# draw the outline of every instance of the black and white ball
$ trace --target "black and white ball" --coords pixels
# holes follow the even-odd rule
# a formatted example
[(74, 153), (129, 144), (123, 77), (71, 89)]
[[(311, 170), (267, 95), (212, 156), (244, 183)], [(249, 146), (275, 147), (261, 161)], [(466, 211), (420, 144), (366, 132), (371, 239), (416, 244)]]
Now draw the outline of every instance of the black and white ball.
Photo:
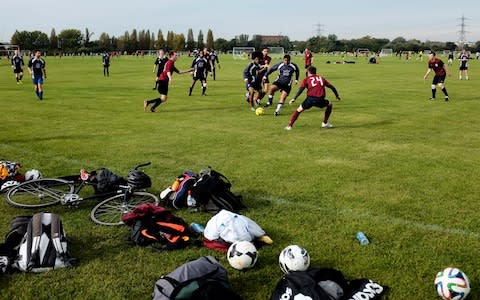
[(310, 257), (307, 250), (297, 245), (290, 245), (282, 250), (279, 256), (279, 264), (282, 271), (286, 274), (292, 271), (305, 271), (309, 268), (310, 264)]
[(242, 270), (254, 267), (258, 257), (258, 253), (256, 248), (252, 242), (246, 241), (237, 241), (232, 244), (229, 248), (227, 252), (227, 258), (230, 265), (234, 268), (238, 270)]

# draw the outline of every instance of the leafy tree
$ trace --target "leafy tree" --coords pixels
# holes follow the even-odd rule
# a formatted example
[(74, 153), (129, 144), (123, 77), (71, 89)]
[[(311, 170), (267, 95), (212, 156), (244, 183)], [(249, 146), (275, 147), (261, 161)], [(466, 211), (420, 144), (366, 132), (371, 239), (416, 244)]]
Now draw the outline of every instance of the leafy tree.
[(174, 32), (172, 31), (168, 31), (167, 34), (166, 47), (166, 51), (169, 51), (174, 50)]
[(64, 29), (66, 30), (62, 30), (58, 37), (61, 42), (62, 49), (68, 51), (77, 51), (80, 46), (83, 39), (82, 33), (77, 29)]
[(206, 46), (206, 47), (210, 49), (214, 49), (214, 42), (213, 33), (211, 29), (209, 29), (207, 33)]
[(173, 41), (173, 50), (178, 51), (183, 51), (185, 50), (186, 42), (185, 36), (182, 34), (174, 34)]
[(199, 49), (203, 49), (205, 47), (204, 40), (204, 36), (202, 30), (200, 30), (198, 35), (197, 42), (197, 48)]
[(100, 35), (98, 42), (98, 45), (100, 49), (100, 51), (111, 51), (112, 49), (111, 40), (108, 34), (104, 32)]
[(166, 43), (165, 39), (161, 30), (159, 30), (157, 34), (157, 38), (156, 49), (166, 49)]
[(49, 48), (53, 50), (55, 50), (60, 47), (59, 41), (57, 36), (56, 33), (55, 29), (52, 29), (51, 32), (49, 40)]
[(193, 30), (191, 29), (192, 28), (188, 29), (186, 45), (187, 45), (187, 50), (192, 51), (195, 49), (195, 43), (193, 34)]
[(245, 34), (241, 34), (241, 35), (236, 36), (236, 46), (243, 47), (245, 47), (249, 45), (249, 35)]

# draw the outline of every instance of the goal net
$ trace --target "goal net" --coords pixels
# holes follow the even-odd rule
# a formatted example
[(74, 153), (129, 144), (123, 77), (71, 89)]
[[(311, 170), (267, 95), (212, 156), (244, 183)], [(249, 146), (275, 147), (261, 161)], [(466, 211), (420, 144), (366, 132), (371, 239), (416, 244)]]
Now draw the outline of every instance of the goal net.
[(283, 58), (284, 54), (285, 56), (284, 48), (282, 47), (268, 47), (269, 51), (269, 56), (271, 56), (273, 58)]
[(381, 49), (380, 54), (381, 57), (388, 56), (393, 56), (393, 49)]
[(233, 47), (232, 51), (233, 59), (238, 59), (245, 60), (249, 58), (251, 53), (255, 51), (255, 48), (253, 47)]

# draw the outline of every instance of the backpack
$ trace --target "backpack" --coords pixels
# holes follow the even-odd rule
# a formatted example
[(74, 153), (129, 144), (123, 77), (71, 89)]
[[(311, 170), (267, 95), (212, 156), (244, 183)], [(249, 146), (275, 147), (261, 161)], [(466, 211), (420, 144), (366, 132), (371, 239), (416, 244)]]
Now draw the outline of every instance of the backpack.
[(226, 269), (212, 256), (204, 256), (195, 260), (185, 263), (170, 273), (161, 277), (155, 284), (154, 289), (153, 300), (185, 300), (189, 299), (202, 300), (242, 300), (229, 286)]
[(192, 189), (192, 194), (197, 200), (204, 210), (212, 212), (217, 212), (223, 209), (228, 210), (233, 212), (237, 212), (245, 207), (242, 201), (242, 197), (239, 195), (235, 195), (230, 189), (232, 185), (230, 181), (224, 175), (219, 172), (214, 170), (210, 167), (201, 171), (199, 178), (194, 185)]
[(5, 238), (5, 242), (0, 245), (0, 266), (2, 273), (7, 272), (17, 255), (20, 244), (24, 236), (27, 231), (28, 225), (32, 217), (30, 216), (20, 216), (13, 219), (10, 224), (10, 230), (7, 234)]
[(117, 175), (113, 172), (110, 170), (106, 168), (102, 168), (96, 171), (96, 175), (97, 183), (95, 191), (97, 193), (107, 193), (112, 192), (116, 190), (120, 184), (125, 184), (125, 179)]
[[(13, 263), (13, 267), (19, 270), (27, 272), (41, 272), (61, 268), (72, 267), (74, 260), (67, 251), (67, 240), (60, 217), (56, 214), (52, 213), (37, 213), (28, 221), (27, 228), (18, 248), (18, 253)], [(17, 220), (20, 224), (17, 230), (13, 231), (18, 235), (24, 227), (22, 220)], [(16, 234), (12, 233), (12, 239)]]
[(187, 246), (191, 243), (191, 239), (193, 235), (187, 223), (181, 218), (174, 215), (169, 211), (163, 207), (157, 206), (151, 203), (143, 203), (134, 208), (131, 212), (127, 213), (122, 216), (122, 220), (126, 225), (131, 226), (131, 231), (127, 239), (135, 245), (146, 246), (151, 246), (156, 249), (161, 250), (170, 250), (183, 248)]
[(215, 213), (223, 209), (225, 209), (233, 212), (237, 212), (241, 209), (245, 208), (240, 195), (236, 195), (230, 190), (231, 184), (229, 180), (222, 174), (209, 167), (206, 169), (202, 170), (197, 174), (189, 170), (177, 177), (175, 183), (160, 194), (160, 198), (167, 201), (170, 205), (177, 209), (183, 208), (187, 207), (187, 198), (189, 190), (196, 202), (196, 206), (201, 210)]
[(341, 271), (329, 268), (313, 268), (307, 271), (299, 271), (291, 272), (282, 277), (276, 286), (272, 294), (271, 300), (296, 299), (296, 298), (318, 300), (339, 300), (380, 299), (385, 293), (388, 287), (384, 287), (368, 279), (359, 279), (348, 281), (345, 279)]

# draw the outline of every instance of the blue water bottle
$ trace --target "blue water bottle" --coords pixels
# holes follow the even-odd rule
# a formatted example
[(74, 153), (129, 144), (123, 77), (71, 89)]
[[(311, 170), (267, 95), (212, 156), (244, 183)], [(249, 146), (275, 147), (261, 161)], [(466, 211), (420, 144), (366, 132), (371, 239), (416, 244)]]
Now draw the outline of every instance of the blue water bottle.
[(204, 226), (198, 223), (191, 223), (190, 227), (192, 230), (193, 231), (198, 234), (202, 234), (204, 231)]
[(365, 245), (369, 244), (369, 240), (368, 239), (364, 233), (360, 231), (356, 235), (357, 240), (359, 241), (361, 245)]

